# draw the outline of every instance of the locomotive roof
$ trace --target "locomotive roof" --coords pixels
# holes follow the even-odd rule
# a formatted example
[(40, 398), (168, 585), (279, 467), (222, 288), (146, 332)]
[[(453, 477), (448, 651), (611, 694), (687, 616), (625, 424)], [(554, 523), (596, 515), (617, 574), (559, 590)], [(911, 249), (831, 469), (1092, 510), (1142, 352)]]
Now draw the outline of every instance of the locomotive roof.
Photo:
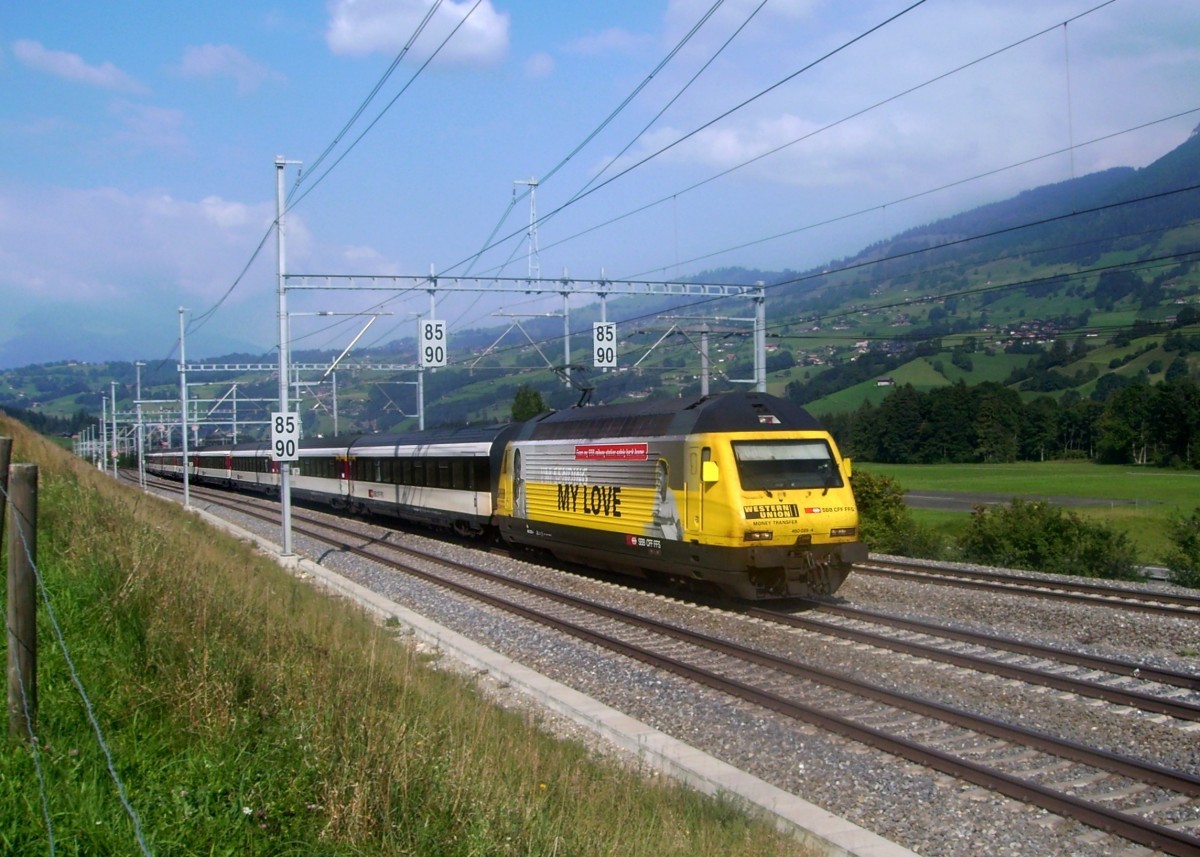
[(519, 435), (523, 439), (539, 439), (662, 436), (709, 432), (822, 430), (821, 424), (800, 405), (765, 393), (738, 392), (712, 396), (648, 400), (634, 403), (580, 408), (558, 411), (528, 423)]

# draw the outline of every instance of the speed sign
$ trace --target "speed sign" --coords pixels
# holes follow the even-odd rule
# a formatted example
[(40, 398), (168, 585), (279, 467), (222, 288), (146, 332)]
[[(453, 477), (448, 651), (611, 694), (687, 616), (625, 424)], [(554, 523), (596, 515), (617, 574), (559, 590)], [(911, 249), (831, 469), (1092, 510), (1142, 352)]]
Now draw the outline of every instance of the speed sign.
[(593, 363), (595, 368), (617, 368), (616, 349), (616, 322), (593, 322)]
[(271, 434), (270, 438), (271, 456), (272, 461), (298, 461), (299, 423), (298, 415), (291, 412), (272, 412), (271, 417)]
[(420, 349), (420, 365), (424, 367), (443, 367), (447, 365), (446, 335), (445, 321), (439, 320), (421, 320), (420, 325), (419, 345)]

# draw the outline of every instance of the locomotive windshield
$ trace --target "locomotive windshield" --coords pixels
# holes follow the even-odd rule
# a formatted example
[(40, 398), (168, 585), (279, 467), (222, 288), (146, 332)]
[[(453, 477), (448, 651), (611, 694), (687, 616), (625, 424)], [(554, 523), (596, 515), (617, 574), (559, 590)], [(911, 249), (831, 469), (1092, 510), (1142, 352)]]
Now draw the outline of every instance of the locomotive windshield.
[(840, 472), (835, 463), (828, 443), (820, 439), (807, 440), (790, 440), (736, 441), (732, 444), (742, 488), (750, 490), (778, 490), (796, 488), (819, 488), (826, 489), (843, 486)]

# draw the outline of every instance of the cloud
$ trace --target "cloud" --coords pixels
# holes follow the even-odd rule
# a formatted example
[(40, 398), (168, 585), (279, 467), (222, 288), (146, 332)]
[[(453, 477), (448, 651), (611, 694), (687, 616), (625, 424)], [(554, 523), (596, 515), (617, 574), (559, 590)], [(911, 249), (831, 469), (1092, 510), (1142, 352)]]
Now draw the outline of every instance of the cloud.
[(611, 27), (594, 34), (572, 40), (563, 47), (565, 52), (588, 56), (603, 56), (613, 54), (633, 54), (654, 43), (653, 37), (643, 34), (634, 33), (623, 28)]
[(189, 78), (230, 78), (235, 81), (237, 95), (246, 95), (256, 91), (267, 81), (281, 82), (286, 80), (285, 76), (253, 60), (241, 51), (230, 45), (207, 44), (187, 47), (177, 70), (183, 76)]
[(17, 40), (12, 46), (14, 56), (26, 66), (48, 73), (66, 80), (112, 90), (143, 94), (149, 90), (134, 78), (119, 69), (109, 61), (98, 66), (88, 65), (78, 54), (48, 49), (38, 42), (30, 40)]
[(536, 80), (546, 79), (554, 73), (555, 67), (555, 61), (551, 55), (543, 52), (532, 54), (524, 63), (524, 73), (527, 79)]
[[(198, 201), (180, 200), (166, 194), (130, 194), (114, 188), (80, 189), (30, 189), (0, 193), (0, 280), (6, 293), (10, 288), (56, 302), (137, 302), (176, 292), (198, 302), (222, 294), (274, 219), (272, 202), (254, 204), (231, 201), (214, 196)], [(296, 251), (307, 245), (297, 217), (289, 221), (289, 249)]]
[(114, 135), (114, 141), (124, 148), (133, 147), (138, 150), (151, 150), (187, 154), (190, 150), (190, 145), (183, 131), (186, 119), (185, 114), (179, 110), (120, 101), (111, 105), (111, 111), (123, 124), (125, 128)]
[[(333, 53), (343, 55), (362, 55), (374, 53), (395, 54), (405, 45), (428, 12), (429, 2), (418, 0), (334, 0), (329, 4), (330, 19), (326, 35), (327, 44)], [(463, 65), (491, 65), (505, 58), (509, 43), (509, 15), (496, 11), (490, 0), (485, 0), (472, 12), (473, 3), (445, 0), (412, 49), (416, 55), (427, 58), (468, 14), (465, 22), (438, 55), (440, 60)]]

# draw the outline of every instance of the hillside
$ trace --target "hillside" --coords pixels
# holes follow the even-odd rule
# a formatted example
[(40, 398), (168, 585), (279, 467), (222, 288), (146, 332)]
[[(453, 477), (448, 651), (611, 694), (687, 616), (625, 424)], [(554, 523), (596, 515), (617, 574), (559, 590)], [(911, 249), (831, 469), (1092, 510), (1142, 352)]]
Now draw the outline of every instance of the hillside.
[[(1200, 246), (1200, 135), (1194, 132), (1182, 145), (1144, 169), (1118, 168), (1038, 188), (903, 233), (806, 273), (724, 269), (696, 276), (696, 282), (767, 284), (769, 388), (825, 414), (852, 411), (866, 402), (877, 404), (898, 384), (926, 391), (945, 384), (994, 382), (1009, 385), (1024, 396), (1076, 394), (1086, 398), (1117, 383), (1104, 378), (1162, 380), (1178, 357), (1193, 377), (1200, 368), (1195, 350), (1166, 347), (1174, 325), (1185, 338), (1196, 334), (1194, 313), (1200, 310), (1200, 272), (1194, 263)], [(518, 386), (532, 385), (552, 407), (569, 407), (582, 396), (546, 367), (544, 354), (561, 359), (561, 320), (547, 317), (524, 325), (538, 347), (513, 331), (486, 357), (479, 357), (500, 334), (496, 329), (454, 331), (451, 357), (459, 367), (424, 373), (426, 425), (506, 420)], [(657, 306), (615, 298), (609, 302), (608, 319), (641, 319), (620, 326), (622, 369), (604, 373), (577, 368), (573, 373), (598, 402), (699, 391), (699, 335), (682, 329), (667, 337), (667, 313), (680, 304), (664, 298)], [(116, 380), (119, 413), (131, 413), (136, 369), (131, 363), (94, 365), (62, 363), (28, 366), (0, 373), (0, 408), (62, 418), (86, 412), (60, 429), (71, 432), (81, 419), (97, 417)], [(342, 372), (338, 380), (338, 430), (380, 430), (415, 425), (415, 373)], [(715, 324), (709, 338), (712, 391), (731, 389), (753, 374), (749, 324), (733, 321)], [(275, 395), (275, 378), (261, 374), (189, 375), (189, 381), (211, 382), (193, 392), (207, 411), (237, 383), (242, 436), (270, 406), (249, 402)], [(167, 424), (178, 419), (176, 367), (159, 362), (143, 368), (143, 398), (158, 400), (147, 420)], [(307, 432), (333, 431), (332, 389), (314, 381), (299, 393)], [(581, 366), (590, 361), (590, 327), (595, 311), (584, 306), (572, 312), (573, 360)], [(361, 362), (413, 363), (416, 343), (404, 340), (358, 356)], [(1057, 340), (1079, 351), (1071, 359), (1029, 368)], [(214, 362), (271, 362), (271, 356), (205, 357)], [(328, 363), (336, 353), (299, 352), (296, 361)], [(214, 411), (214, 421), (230, 407), (228, 401)]]

